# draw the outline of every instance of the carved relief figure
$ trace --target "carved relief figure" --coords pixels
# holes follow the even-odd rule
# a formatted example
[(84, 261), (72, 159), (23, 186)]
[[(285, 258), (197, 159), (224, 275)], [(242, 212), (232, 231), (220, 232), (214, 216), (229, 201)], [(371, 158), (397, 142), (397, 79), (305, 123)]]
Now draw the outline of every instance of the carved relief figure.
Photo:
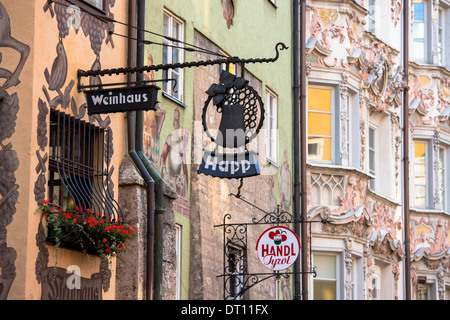
[[(8, 13), (3, 5), (0, 2), (0, 48), (12, 48), (20, 54), (20, 60), (13, 72), (4, 68), (0, 68), (0, 78), (7, 79), (0, 88), (0, 164), (0, 213), (0, 300), (6, 300), (16, 275), (15, 261), (17, 257), (16, 250), (7, 244), (7, 227), (13, 220), (13, 216), (16, 211), (16, 206), (19, 196), (19, 187), (16, 183), (15, 173), (19, 166), (19, 160), (16, 152), (10, 142), (4, 145), (4, 141), (9, 138), (15, 133), (16, 121), (20, 106), (17, 93), (10, 94), (7, 90), (19, 84), (21, 73), (29, 56), (30, 48), (29, 46), (15, 39), (11, 35), (11, 22)], [(2, 57), (0, 52), (0, 64)]]
[(19, 78), (30, 52), (30, 47), (27, 45), (17, 40), (11, 36), (11, 25), (9, 15), (4, 7), (0, 2), (0, 47), (3, 48), (5, 47), (10, 48), (16, 51), (20, 54), (20, 60), (16, 68), (13, 72), (2, 68), (0, 70), (0, 78), (6, 79), (6, 82), (2, 85), (2, 89), (5, 90), (13, 86), (17, 86), (20, 82)]

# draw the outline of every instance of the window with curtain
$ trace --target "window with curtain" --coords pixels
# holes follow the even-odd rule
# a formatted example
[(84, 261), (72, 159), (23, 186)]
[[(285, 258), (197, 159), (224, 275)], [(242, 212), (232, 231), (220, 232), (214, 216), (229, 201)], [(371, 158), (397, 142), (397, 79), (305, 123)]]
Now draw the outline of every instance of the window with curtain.
[(334, 92), (333, 88), (325, 87), (310, 87), (308, 90), (308, 160), (332, 161), (332, 116), (333, 92)]
[[(180, 20), (173, 15), (166, 11), (165, 10), (163, 20), (163, 33), (164, 37), (163, 44), (163, 64), (170, 64), (183, 63), (184, 59), (183, 49), (184, 31), (184, 26), (181, 20)], [(172, 97), (182, 102), (183, 100), (183, 69), (179, 68), (163, 70), (163, 79), (172, 79), (176, 81), (164, 81), (162, 85), (163, 91)]]
[(427, 151), (426, 153), (427, 146), (427, 142), (423, 141), (415, 141), (414, 144), (415, 149), (414, 168), (414, 203), (417, 208), (426, 208), (427, 203), (427, 199), (426, 195), (427, 191)]

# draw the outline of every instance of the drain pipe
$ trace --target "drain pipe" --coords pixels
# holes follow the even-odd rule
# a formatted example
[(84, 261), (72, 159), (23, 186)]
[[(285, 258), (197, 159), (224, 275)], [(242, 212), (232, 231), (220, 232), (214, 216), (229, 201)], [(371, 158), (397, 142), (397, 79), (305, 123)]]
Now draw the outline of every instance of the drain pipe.
[(408, 80), (409, 78), (409, 19), (410, 15), (409, 0), (404, 0), (403, 5), (403, 54), (404, 80), (403, 91), (403, 157), (404, 155), (403, 164), (404, 186), (403, 205), (405, 230), (404, 234), (405, 238), (405, 295), (406, 300), (411, 300), (411, 288), (410, 243), (410, 218), (409, 209), (410, 205), (409, 200), (409, 167), (410, 163), (409, 156), (409, 84)]
[[(155, 206), (152, 221), (154, 228), (154, 236), (153, 234), (154, 243), (152, 248), (154, 248), (153, 282), (154, 286), (153, 291), (153, 300), (163, 300), (163, 239), (164, 213), (163, 192), (164, 188), (163, 184), (163, 180), (147, 157), (144, 152), (143, 134), (144, 128), (144, 111), (136, 111), (136, 130), (135, 133), (136, 151), (139, 158), (143, 165), (154, 181), (155, 188), (153, 201)], [(137, 33), (137, 39), (145, 39), (146, 34), (144, 30), (146, 29), (145, 22), (146, 17), (145, 12), (146, 0), (138, 0), (137, 7), (137, 24), (138, 28)], [(143, 67), (145, 64), (145, 47), (143, 42), (137, 42), (136, 62), (138, 67)], [(144, 77), (143, 73), (136, 74), (136, 81), (143, 81)]]
[[(143, 152), (137, 151), (137, 153), (142, 162), (149, 173), (155, 181), (155, 233), (154, 240), (155, 238), (154, 249), (154, 300), (163, 300), (163, 238), (164, 216), (165, 210), (163, 200), (164, 181)], [(139, 147), (136, 148), (139, 150)]]
[[(127, 112), (128, 140), (128, 151), (129, 155), (141, 174), (145, 182), (147, 189), (147, 239), (146, 244), (147, 248), (146, 271), (146, 275), (145, 296), (146, 300), (153, 300), (154, 267), (154, 236), (155, 232), (154, 221), (155, 202), (154, 198), (155, 182), (144, 165), (136, 151), (136, 112)], [(129, 32), (128, 53), (128, 62), (129, 66), (135, 66), (135, 53), (134, 44), (132, 39), (135, 38), (133, 34), (134, 30), (136, 14), (136, 0), (129, 0)], [(134, 80), (132, 75), (130, 73), (129, 82), (133, 82)]]
[[(299, 64), (300, 54), (299, 52), (300, 48), (300, 26), (299, 21), (300, 15), (299, 8), (300, 10), (299, 0), (293, 0), (293, 49), (294, 47), (293, 56), (293, 72), (294, 76), (293, 83), (293, 97), (294, 119), (293, 128), (294, 138), (294, 217), (297, 221), (301, 220), (300, 201), (300, 123), (300, 68)], [(298, 258), (294, 266), (295, 271), (294, 288), (294, 300), (301, 300), (301, 283), (300, 281), (301, 265)], [(298, 222), (294, 226), (296, 235), (300, 236), (301, 231)]]
[(307, 169), (306, 164), (307, 158), (307, 153), (306, 110), (306, 101), (307, 97), (306, 88), (306, 21), (306, 0), (301, 0), (300, 13), (300, 93), (300, 139), (301, 153), (300, 151), (301, 189), (300, 193), (301, 199), (301, 228), (302, 254), (302, 300), (308, 300), (308, 284), (308, 251), (307, 218)]

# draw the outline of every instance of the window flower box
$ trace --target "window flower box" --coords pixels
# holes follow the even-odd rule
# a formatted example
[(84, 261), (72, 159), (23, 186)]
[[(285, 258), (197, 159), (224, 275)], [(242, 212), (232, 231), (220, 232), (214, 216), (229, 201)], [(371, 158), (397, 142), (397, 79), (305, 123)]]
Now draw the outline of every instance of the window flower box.
[(58, 248), (65, 248), (77, 250), (87, 253), (93, 254), (110, 259), (114, 257), (120, 258), (129, 244), (130, 240), (136, 236), (137, 228), (133, 228), (128, 224), (123, 223), (120, 218), (115, 221), (110, 221), (108, 218), (97, 212), (84, 211), (76, 206), (74, 211), (64, 212), (54, 204), (50, 204), (48, 200), (45, 200), (38, 210), (46, 217), (48, 231), (47, 234), (47, 242), (53, 244)]

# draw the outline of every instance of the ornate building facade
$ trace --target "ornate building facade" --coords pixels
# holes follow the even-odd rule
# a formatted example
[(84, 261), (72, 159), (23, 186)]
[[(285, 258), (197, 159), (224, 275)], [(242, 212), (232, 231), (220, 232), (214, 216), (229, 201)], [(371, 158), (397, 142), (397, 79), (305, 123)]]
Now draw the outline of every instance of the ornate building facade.
[[(402, 100), (404, 69), (402, 65), (402, 1), (308, 1), (307, 43), (308, 83), (308, 190), (308, 214), (311, 219), (330, 219), (326, 224), (313, 226), (312, 234), (313, 264), (317, 269), (318, 277), (310, 279), (314, 298), (349, 299), (403, 299), (405, 280), (404, 260), (411, 258), (412, 299), (449, 299), (449, 232), (448, 202), (450, 198), (447, 186), (449, 182), (448, 161), (449, 154), (448, 91), (448, 35), (444, 32), (448, 23), (448, 3), (444, 1), (412, 1), (410, 43), (408, 120), (410, 125), (410, 141), (404, 142), (402, 132)], [(402, 170), (402, 143), (409, 143), (411, 206), (410, 223), (411, 257), (405, 257)]]

